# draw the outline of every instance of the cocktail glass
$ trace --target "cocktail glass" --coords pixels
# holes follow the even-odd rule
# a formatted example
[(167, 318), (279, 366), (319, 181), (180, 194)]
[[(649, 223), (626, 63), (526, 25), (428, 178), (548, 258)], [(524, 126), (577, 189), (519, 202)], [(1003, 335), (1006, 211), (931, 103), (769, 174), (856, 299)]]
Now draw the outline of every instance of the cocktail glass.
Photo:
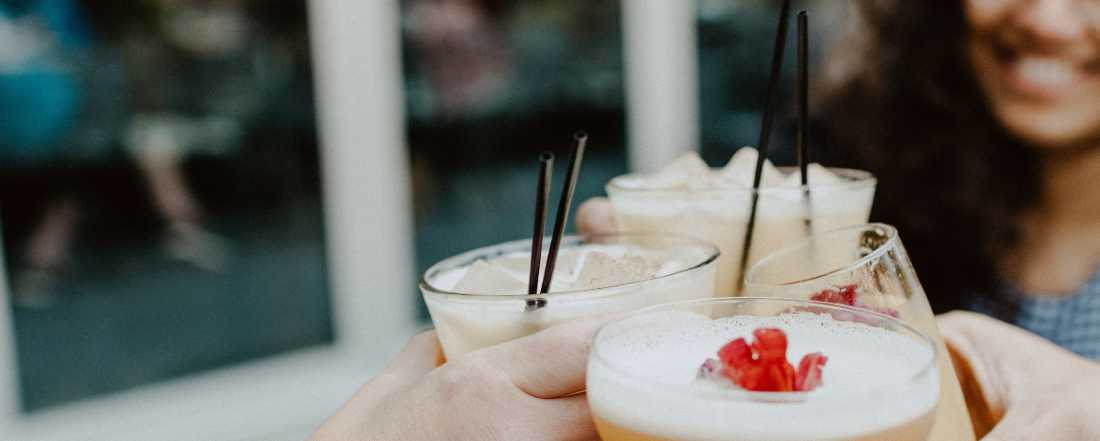
[[(671, 232), (703, 238), (716, 244), (724, 256), (717, 273), (715, 297), (739, 296), (743, 269), (775, 250), (817, 233), (867, 223), (877, 181), (869, 172), (846, 169), (829, 169), (841, 178), (842, 182), (810, 186), (810, 204), (804, 198), (806, 187), (769, 187), (760, 189), (753, 235), (746, 266), (740, 264), (751, 209), (753, 190), (746, 188), (684, 189), (661, 190), (644, 188), (638, 184), (647, 177), (640, 174), (630, 174), (613, 178), (605, 187), (614, 209), (618, 232)], [(797, 172), (785, 168), (783, 172)]]
[[(497, 262), (525, 273), (530, 266), (531, 240), (519, 240), (477, 249), (444, 260), (429, 268), (421, 279), (420, 287), (446, 357), (451, 360), (471, 351), (509, 341), (576, 318), (612, 312), (631, 310), (667, 302), (711, 297), (714, 289), (715, 273), (718, 266), (719, 251), (714, 245), (701, 239), (671, 234), (627, 234), (565, 236), (562, 240), (551, 293), (542, 294), (525, 294), (526, 282), (522, 283), (523, 289), (512, 294), (473, 294), (452, 292), (457, 282), (474, 262), (480, 259)], [(665, 261), (658, 276), (625, 282), (623, 278), (605, 274), (596, 274), (597, 278), (607, 275), (617, 281), (607, 285), (593, 278), (586, 289), (567, 289), (557, 293), (558, 282), (567, 278), (570, 267), (581, 268), (574, 273), (577, 277), (593, 274), (583, 269), (584, 262), (570, 263), (561, 259), (572, 250), (601, 250), (613, 253), (647, 256)], [(621, 273), (627, 269), (613, 264), (600, 271)]]
[(896, 311), (900, 319), (920, 329), (932, 337), (938, 350), (942, 397), (936, 418), (932, 440), (975, 440), (974, 433), (961, 389), (926, 296), (895, 228), (884, 224), (866, 224), (817, 235), (776, 251), (760, 260), (746, 272), (744, 294), (753, 296), (798, 299), (828, 299), (884, 311)]
[[(681, 302), (634, 311), (605, 324), (594, 336), (587, 371), (587, 398), (598, 431), (603, 441), (831, 440), (927, 441), (940, 393), (935, 345), (927, 334), (899, 320), (873, 312), (840, 305), (784, 299), (740, 297)], [(822, 384), (808, 392), (749, 392), (722, 378), (705, 380), (698, 367), (730, 340), (750, 336), (755, 328), (779, 328), (787, 334), (787, 357), (796, 367), (801, 356), (818, 351), (828, 357), (822, 371)]]

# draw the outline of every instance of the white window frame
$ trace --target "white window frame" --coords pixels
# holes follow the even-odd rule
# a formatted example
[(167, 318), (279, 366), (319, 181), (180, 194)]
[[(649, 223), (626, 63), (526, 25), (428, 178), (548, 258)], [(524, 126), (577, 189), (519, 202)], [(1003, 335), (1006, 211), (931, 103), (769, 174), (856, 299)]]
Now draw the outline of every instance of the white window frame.
[(335, 342), (76, 402), (26, 414), (21, 412), (13, 326), (5, 273), (0, 277), (0, 350), (0, 440), (302, 440), (366, 380), (383, 367), (422, 324), (417, 321), (411, 211), (400, 51), (400, 16), (398, 0), (307, 0), (312, 44)]
[(700, 146), (698, 50), (696, 33), (697, 15), (697, 2), (693, 0), (621, 0), (622, 13), (628, 166), (632, 172), (654, 172), (690, 151), (698, 151)]
[[(335, 333), (335, 344), (323, 345), (25, 414), (21, 412), (14, 335), (5, 272), (0, 273), (0, 344), (0, 438), (6, 441), (131, 440), (302, 440), (365, 381), (385, 366), (414, 332), (425, 326), (416, 319), (411, 202), (400, 50), (400, 0), (307, 0), (310, 22)], [(695, 0), (622, 0), (629, 160), (632, 171), (651, 171), (686, 151), (698, 149), (698, 87), (695, 34)]]

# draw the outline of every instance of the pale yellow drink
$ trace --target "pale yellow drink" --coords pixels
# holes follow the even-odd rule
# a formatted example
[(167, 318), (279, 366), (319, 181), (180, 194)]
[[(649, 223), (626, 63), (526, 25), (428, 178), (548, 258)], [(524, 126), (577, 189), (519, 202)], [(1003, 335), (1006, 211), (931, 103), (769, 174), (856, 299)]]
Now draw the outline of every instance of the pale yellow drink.
[[(843, 441), (924, 441), (928, 440), (929, 429), (935, 417), (934, 411), (930, 410), (929, 412), (907, 423), (872, 434), (847, 439)], [(674, 438), (658, 437), (636, 432), (626, 428), (620, 427), (601, 418), (593, 413), (593, 420), (603, 441), (686, 441), (681, 438)], [(729, 438), (733, 439), (751, 439), (749, 438)]]
[[(886, 440), (927, 441), (939, 395), (935, 350), (931, 338), (899, 321), (845, 307), (805, 309), (810, 304), (775, 299), (736, 298), (658, 306), (610, 323), (595, 336), (586, 380), (589, 405), (603, 441), (667, 440), (672, 441), (773, 440), (796, 441)], [(748, 392), (732, 386), (695, 378), (699, 365), (728, 341), (750, 335), (754, 328), (782, 328), (789, 342), (787, 357), (795, 366), (805, 353), (822, 352), (826, 357), (821, 386), (809, 392)], [(835, 313), (857, 315), (864, 323), (834, 319)]]
[[(752, 168), (737, 165), (755, 161), (755, 150), (745, 148), (723, 169), (710, 169), (696, 156), (686, 156), (662, 171), (652, 175), (631, 174), (612, 179), (605, 188), (614, 208), (618, 232), (672, 232), (703, 238), (716, 244), (723, 254), (716, 281), (716, 297), (736, 296), (741, 278), (741, 259), (752, 202)], [(773, 251), (814, 234), (867, 223), (877, 182), (868, 172), (840, 169), (828, 171), (817, 165), (811, 169), (809, 206), (805, 198), (805, 187), (800, 186), (798, 172), (785, 174), (769, 164), (759, 194), (753, 237), (746, 268)], [(686, 177), (682, 179), (667, 179), (669, 175)]]
[(699, 239), (669, 234), (615, 234), (611, 235), (571, 236), (563, 237), (550, 294), (526, 295), (531, 244), (530, 240), (520, 240), (474, 250), (442, 261), (429, 269), (422, 278), (420, 286), (447, 360), (453, 359), (471, 351), (498, 344), (531, 334), (554, 325), (585, 316), (631, 310), (668, 302), (711, 297), (719, 258), (718, 250), (713, 244)]
[(858, 287), (858, 300), (870, 306), (890, 308), (897, 312), (900, 319), (922, 330), (934, 340), (939, 357), (941, 400), (937, 411), (931, 439), (939, 441), (974, 441), (975, 437), (963, 395), (943, 340), (938, 331), (931, 308), (895, 229), (885, 224), (869, 224), (818, 235), (777, 251), (761, 260), (746, 272), (745, 295), (806, 300), (823, 290), (851, 286)]

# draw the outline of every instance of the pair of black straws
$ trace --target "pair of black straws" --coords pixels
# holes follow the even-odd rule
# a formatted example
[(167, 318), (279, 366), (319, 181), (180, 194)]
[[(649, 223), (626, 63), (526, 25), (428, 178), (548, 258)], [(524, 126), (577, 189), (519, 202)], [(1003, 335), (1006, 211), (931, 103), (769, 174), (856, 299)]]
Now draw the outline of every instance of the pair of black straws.
[[(533, 232), (528, 294), (549, 293), (550, 286), (560, 245), (565, 228), (571, 202), (573, 197), (577, 176), (583, 156), (588, 137), (585, 132), (579, 131), (574, 134), (565, 181), (559, 203), (545, 267), (542, 278), (541, 290), (539, 290), (539, 271), (541, 264), (542, 247), (554, 158), (551, 152), (543, 152), (539, 157), (540, 167), (536, 201), (536, 211)], [(528, 300), (528, 310), (536, 309), (545, 305), (545, 299)]]

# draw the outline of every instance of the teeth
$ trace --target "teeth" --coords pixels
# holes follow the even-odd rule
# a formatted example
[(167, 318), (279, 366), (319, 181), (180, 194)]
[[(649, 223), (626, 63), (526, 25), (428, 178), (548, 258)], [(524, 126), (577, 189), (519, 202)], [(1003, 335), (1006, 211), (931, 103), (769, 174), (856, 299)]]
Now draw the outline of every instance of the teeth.
[(1074, 66), (1068, 63), (1053, 59), (1045, 58), (1028, 58), (1020, 58), (1017, 64), (1017, 71), (1020, 78), (1025, 81), (1044, 86), (1058, 86), (1072, 82), (1076, 76)]

